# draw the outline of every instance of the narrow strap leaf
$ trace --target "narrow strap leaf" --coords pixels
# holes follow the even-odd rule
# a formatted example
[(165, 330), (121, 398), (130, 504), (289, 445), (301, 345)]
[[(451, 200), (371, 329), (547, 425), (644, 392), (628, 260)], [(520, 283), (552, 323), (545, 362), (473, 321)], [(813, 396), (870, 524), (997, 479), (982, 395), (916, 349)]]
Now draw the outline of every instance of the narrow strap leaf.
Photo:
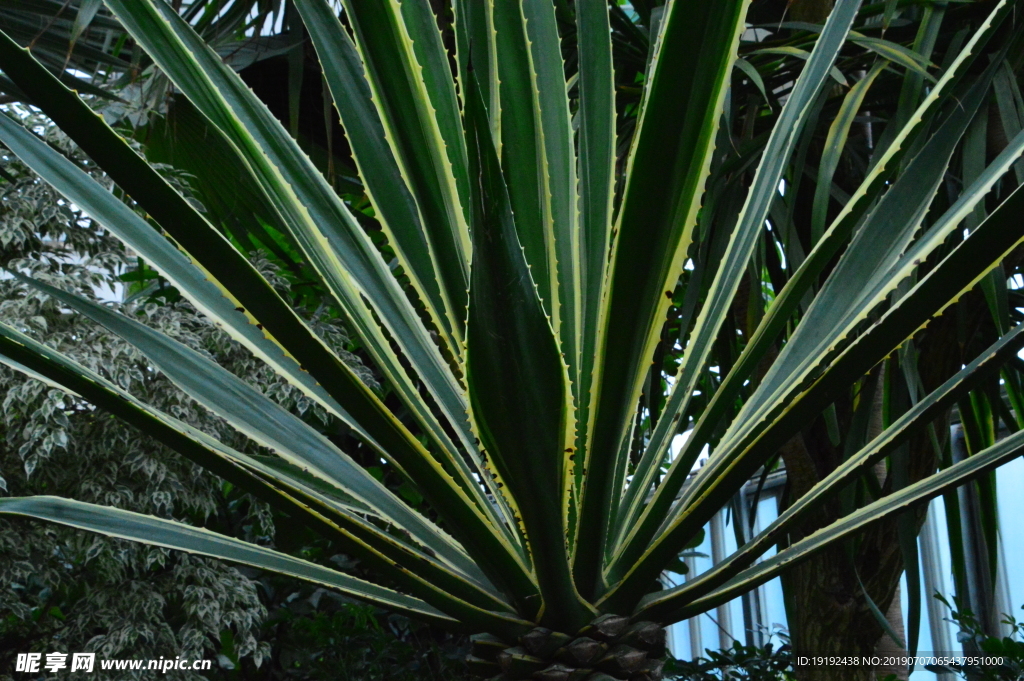
[(587, 476), (574, 570), (579, 587), (587, 597), (599, 589), (601, 556), (608, 529), (613, 461), (630, 420), (680, 272), (691, 241), (734, 62), (748, 4), (747, 0), (693, 3), (676, 1), (665, 8), (626, 172), (627, 180), (617, 220), (618, 232), (613, 249), (608, 288), (597, 350), (602, 373), (593, 378), (595, 431), (588, 435)]
[(795, 500), (766, 528), (751, 540), (718, 564), (680, 587), (673, 597), (680, 603), (704, 596), (723, 584), (751, 564), (779, 541), (783, 534), (841, 490), (907, 440), (924, 425), (930, 423), (982, 380), (996, 371), (1024, 345), (1024, 325), (1020, 325), (1001, 338), (945, 383), (920, 401), (877, 437), (847, 459), (805, 494)]
[[(498, 521), (474, 479), (466, 479), (455, 459), (459, 453), (419, 392), (419, 387), (390, 346), (397, 343), (468, 450), (473, 444), (465, 414), (466, 404), (463, 390), (398, 283), (365, 232), (283, 127), (237, 76), (166, 3), (156, 0), (110, 0), (109, 5), (155, 60), (196, 105), (230, 139), (260, 181), (310, 261), (344, 310), (375, 362), (437, 445), (444, 460), (444, 470), (436, 470), (436, 460), (429, 456), (411, 457), (407, 464), (424, 467), (424, 476), (416, 476), (420, 483), (433, 478), (440, 492), (452, 498), (447, 513), (462, 509), (466, 495), (475, 500), (464, 517), (464, 539), (471, 544), (482, 542), (488, 549), (472, 549), (483, 564), (506, 559), (519, 567), (506, 572), (517, 576), (524, 587), (530, 581), (512, 533)], [(492, 577), (500, 572), (487, 568)]]
[(118, 509), (51, 496), (0, 498), (0, 515), (30, 517), (109, 536), (216, 558), (268, 570), (332, 588), (357, 599), (395, 611), (450, 627), (458, 622), (420, 600), (288, 555), (236, 539), (172, 521)]
[(852, 87), (845, 97), (837, 115), (829, 128), (822, 157), (819, 165), (818, 176), (812, 206), (811, 228), (812, 244), (817, 243), (825, 229), (832, 181), (847, 140), (850, 129), (867, 93), (874, 81), (884, 68), (884, 62), (878, 61), (865, 76)]
[[(642, 549), (648, 539), (663, 520), (715, 424), (737, 395), (756, 365), (784, 328), (810, 286), (849, 238), (854, 226), (885, 187), (887, 179), (926, 118), (939, 106), (942, 97), (966, 72), (988, 39), (1008, 14), (1009, 5), (1002, 0), (992, 11), (981, 28), (963, 48), (936, 85), (887, 147), (866, 178), (792, 277), (778, 294), (736, 363), (715, 394), (656, 492), (653, 500), (643, 509), (645, 520), (622, 525), (636, 530), (631, 550)], [(659, 425), (652, 436), (651, 442), (639, 469), (646, 470), (645, 460), (662, 461), (671, 441), (671, 435)], [(673, 392), (661, 421), (677, 417), (684, 400)], [(615, 560), (625, 563), (631, 554), (624, 548)]]
[[(204, 313), (335, 416), (354, 429), (370, 445), (391, 456), (430, 457), (423, 447), (354, 373), (316, 335), (242, 255), (202, 217), (80, 99), (53, 79), (24, 51), (0, 33), (0, 60), (9, 74), (19, 80), (46, 111), (152, 215), (196, 258), (193, 264), (146, 223), (76, 166), (5, 116), (0, 122), (0, 135), (29, 166), (124, 241), (166, 277)], [(462, 457), (451, 455), (452, 467), (461, 472), (460, 483), (484, 512), (493, 512)], [(324, 386), (345, 403), (351, 413), (337, 403)], [(449, 453), (455, 449), (444, 437)]]
[[(883, 198), (858, 232), (833, 272), (804, 316), (799, 326), (758, 388), (759, 393), (770, 395), (778, 380), (789, 380), (801, 360), (821, 355), (828, 348), (821, 340), (834, 342), (842, 338), (855, 313), (863, 311), (863, 300), (877, 301), (877, 294), (872, 285), (900, 260), (918, 229), (930, 205), (954, 150), (983, 99), (989, 80), (982, 78), (977, 83), (909, 165), (906, 171)], [(947, 214), (941, 217), (933, 228), (947, 233), (963, 219), (963, 208), (969, 204), (971, 210), (1001, 176), (1024, 147), (1018, 146), (987, 168), (987, 175), (969, 187)]]
[(852, 35), (850, 41), (875, 53), (890, 61), (917, 73), (932, 82), (936, 79), (927, 71), (926, 66), (929, 61), (915, 52), (903, 46), (887, 40), (860, 35)]
[(454, 27), (460, 96), (465, 102), (465, 92), (469, 71), (474, 71), (488, 115), (492, 138), (495, 148), (501, 158), (501, 110), (499, 100), (498, 68), (494, 24), (494, 0), (455, 0), (453, 6), (455, 18)]
[[(811, 52), (791, 46), (761, 48), (750, 52), (750, 54), (774, 54), (786, 56), (791, 56), (805, 61), (810, 58)], [(847, 86), (848, 82), (842, 72), (837, 67), (833, 66), (829, 70), (829, 74), (840, 86)]]
[[(326, 534), (369, 563), (384, 576), (406, 587), (452, 615), (465, 614), (461, 598), (484, 609), (508, 611), (509, 607), (495, 593), (481, 573), (470, 563), (472, 577), (461, 571), (467, 563), (446, 564), (423, 551), (367, 521), (364, 516), (394, 523), (394, 515), (382, 515), (343, 488), (329, 483), (275, 457), (244, 455), (180, 421), (143, 403), (82, 366), (0, 323), (0, 362), (10, 363), (20, 369), (24, 366), (9, 358), (14, 356), (30, 364), (65, 391), (69, 390), (118, 416), (194, 462)], [(477, 620), (478, 614), (470, 609), (469, 616)], [(395, 498), (391, 505), (403, 503)]]
[[(873, 162), (888, 151), (891, 143), (904, 128), (911, 116), (919, 106), (925, 80), (924, 76), (913, 70), (907, 70), (904, 75), (896, 110), (889, 119), (876, 145)], [(933, 52), (947, 7), (941, 3), (923, 7), (918, 31), (913, 47), (914, 51), (923, 56), (930, 56)], [(972, 36), (971, 43), (976, 42), (978, 38), (989, 34), (989, 26), (984, 25)], [(958, 55), (947, 54), (946, 61), (958, 61), (963, 54), (961, 51)], [(942, 77), (945, 77), (954, 68), (948, 68)], [(960, 45), (954, 39), (949, 46)], [(963, 28), (964, 33), (970, 31), (968, 27)], [(997, 5), (996, 10), (1000, 10), (1001, 6)]]
[[(320, 56), (325, 76), (371, 200), (392, 245), (409, 268), (409, 275), (426, 296), (427, 307), (438, 324), (449, 336), (449, 348), (461, 357), (467, 284), (463, 282), (457, 296), (452, 297), (444, 285), (443, 268), (439, 258), (445, 254), (432, 245), (424, 223), (424, 215), (405, 182), (402, 170), (386, 138), (386, 132), (372, 96), (360, 58), (346, 31), (323, 0), (300, 0), (297, 4)], [(476, 503), (490, 513), (492, 509), (475, 484), (464, 484), (485, 468), (473, 442), (464, 441), (470, 462), (459, 456), (451, 456), (452, 464), (460, 469), (462, 486), (476, 497)], [(499, 500), (504, 522), (495, 516), (496, 525), (505, 532), (510, 542), (517, 544), (511, 511)]]
[(577, 189), (577, 165), (559, 32), (553, 3), (549, 0), (521, 0), (523, 17), (533, 80), (534, 112), (543, 149), (543, 163), (540, 169), (543, 193), (545, 249), (557, 302), (554, 306), (553, 323), (569, 373), (573, 393), (579, 384), (579, 361), (582, 305), (579, 219)]
[[(823, 371), (817, 371), (802, 384), (793, 386), (792, 397), (777, 405), (773, 413), (765, 416), (766, 425), (723, 452), (720, 460), (728, 463), (710, 484), (703, 484), (700, 471), (692, 487), (688, 487), (663, 529), (617, 587), (616, 602), (625, 602), (641, 596), (649, 575), (653, 574), (704, 524), (698, 519), (709, 515), (755, 472), (758, 466), (781, 447), (794, 430), (821, 412), (821, 404), (832, 404), (837, 395), (905, 340), (976, 285), (988, 272), (1024, 240), (1024, 225), (1015, 217), (1024, 205), (1024, 190), (1018, 188), (990, 217), (883, 314), (881, 318), (834, 358), (822, 357)], [(929, 251), (939, 247), (945, 238), (932, 240), (930, 234), (918, 242), (884, 280), (893, 286), (909, 276)], [(952, 207), (954, 216), (958, 211), (970, 212), (971, 200), (965, 200), (964, 205)], [(1000, 165), (1010, 167), (1005, 157)]]
[(853, 570), (862, 594), (872, 614), (876, 621), (887, 635), (898, 645), (900, 649), (906, 649), (906, 645), (898, 634), (893, 629), (891, 624), (881, 610), (868, 593), (854, 565)]
[(770, 110), (770, 101), (767, 94), (766, 86), (760, 73), (750, 62), (740, 57), (736, 62), (736, 67), (740, 69), (751, 81), (758, 89), (768, 104)]
[(860, 531), (867, 526), (891, 515), (900, 514), (917, 505), (928, 501), (1019, 456), (1024, 449), (1024, 431), (1021, 431), (980, 452), (925, 479), (867, 505), (736, 576), (720, 588), (703, 597), (683, 603), (673, 599), (673, 590), (657, 593), (645, 598), (634, 614), (637, 619), (652, 619), (663, 622), (672, 622), (688, 618), (724, 603), (768, 581), (790, 567), (809, 558), (829, 544)]
[[(247, 163), (307, 257), (343, 309), (375, 362), (448, 459), (457, 456), (454, 445), (419, 393), (419, 388), (390, 346), (393, 340), (401, 349), (467, 447), (472, 441), (465, 418), (466, 400), (461, 387), (403, 291), (367, 235), (316, 168), (271, 113), (171, 7), (159, 0), (109, 0), (108, 4), (161, 68), (204, 114), (227, 136)], [(468, 494), (474, 495), (472, 481), (459, 480)], [(450, 474), (459, 475), (458, 467), (452, 462)]]
[[(930, 229), (925, 238), (914, 243), (909, 252), (904, 252), (929, 206), (956, 144), (979, 106), (987, 89), (988, 80), (982, 78), (917, 157), (911, 162), (904, 176), (883, 199), (858, 233), (757, 390), (761, 398), (756, 404), (763, 407), (780, 399), (779, 387), (791, 384), (806, 371), (807, 363), (828, 355), (844, 337), (849, 337), (853, 326), (895, 289), (897, 272), (908, 273), (944, 241), (1024, 151), (1024, 136), (1018, 136)], [(737, 417), (737, 423), (747, 423), (748, 418), (759, 418), (751, 414)], [(727, 447), (732, 434), (723, 437), (723, 445)]]
[(498, 72), (501, 138), (504, 142), (500, 148), (500, 161), (505, 177), (517, 233), (545, 310), (557, 324), (558, 314), (557, 275), (553, 267), (554, 258), (549, 249), (553, 239), (547, 194), (549, 189), (544, 136), (537, 98), (534, 66), (520, 0), (493, 2), (494, 37)]
[[(200, 404), (223, 418), (241, 432), (296, 465), (334, 485), (350, 491), (382, 516), (387, 517), (416, 536), (418, 541), (457, 563), (461, 569), (474, 570), (473, 564), (461, 551), (454, 542), (424, 517), (404, 504), (364, 469), (322, 436), (293, 415), (226, 370), (197, 352), (138, 322), (85, 299), (15, 273), (15, 277), (60, 300), (135, 346), (171, 380)], [(428, 476), (415, 478), (428, 497), (432, 495)], [(411, 474), (394, 462), (398, 471), (409, 478)]]
[[(245, 475), (236, 463), (244, 463), (249, 459), (239, 453), (230, 463), (221, 457), (211, 455), (206, 449), (207, 443), (216, 443), (215, 447), (227, 448), (199, 431), (146, 405), (93, 372), (54, 350), (0, 322), (0, 362), (58, 389), (83, 398), (152, 436), (165, 445), (235, 485), (276, 506), (281, 498), (275, 494), (267, 494), (267, 485), (254, 483), (253, 475)], [(361, 501), (329, 483), (321, 481), (339, 503), (372, 515), (371, 509)]]
[[(394, 165), (403, 183), (390, 191), (405, 191), (415, 202), (420, 220), (401, 229), (421, 228), (421, 239), (406, 239), (409, 258), (414, 256), (418, 240), (426, 241), (431, 267), (417, 270), (420, 277), (436, 276), (434, 286), (443, 302), (437, 313), (445, 315), (447, 330), (457, 342), (462, 339), (471, 246), (464, 202), (468, 191), (464, 142), (453, 80), (429, 3), (383, 1), (347, 0), (343, 3), (355, 36), (355, 47), (363, 63), (348, 65), (349, 57), (334, 50), (325, 55), (327, 44), (342, 48), (353, 45), (325, 0), (300, 0), (295, 4), (303, 15), (329, 79), (340, 85), (331, 72), (348, 66), (356, 80), (366, 79), (348, 92), (332, 86), (335, 100), (356, 96), (357, 101), (338, 106), (362, 107), (379, 122), (386, 137), (379, 140), (390, 152), (389, 165)], [(354, 141), (356, 154), (371, 142)], [(389, 221), (394, 230), (400, 229), (396, 222)], [(348, 136), (353, 139), (358, 131), (351, 131)], [(364, 101), (372, 91), (372, 101)]]
[[(330, 396), (323, 387), (246, 315), (244, 307), (209, 273), (199, 268), (132, 210), (73, 163), (7, 116), (0, 116), (0, 140), (27, 165), (88, 215), (108, 229), (178, 288), (197, 308), (319, 404), (350, 426), (373, 447), (382, 447), (363, 425), (372, 422), (370, 418), (356, 419)], [(262, 302), (260, 309), (272, 308), (267, 315), (259, 317), (276, 331), (278, 313), (299, 329), (287, 339), (292, 340), (306, 332), (301, 348), (321, 350), (299, 355), (314, 360), (313, 367), (338, 366), (334, 371), (317, 372), (322, 376), (346, 374), (350, 386), (368, 402), (377, 401), (349, 368), (339, 371), (341, 362), (290, 309), (259, 273), (208, 224), (204, 224), (206, 233), (201, 252), (213, 253), (239, 269), (231, 283), (242, 282), (261, 295), (258, 299), (246, 296), (244, 287), (238, 287), (247, 302)], [(132, 169), (141, 174), (156, 173), (125, 146), (125, 152), (134, 155), (139, 165)], [(192, 211), (186, 205), (175, 215), (192, 228), (196, 222), (188, 220)], [(164, 199), (185, 201), (164, 183)], [(5, 37), (0, 37), (0, 51), (10, 46)], [(108, 140), (108, 144), (123, 144), (122, 140)], [(341, 389), (345, 382), (338, 380), (336, 390)], [(384, 437), (384, 441), (391, 446), (395, 441)], [(188, 244), (195, 250), (197, 239)], [(169, 214), (161, 211), (160, 216), (167, 219)]]

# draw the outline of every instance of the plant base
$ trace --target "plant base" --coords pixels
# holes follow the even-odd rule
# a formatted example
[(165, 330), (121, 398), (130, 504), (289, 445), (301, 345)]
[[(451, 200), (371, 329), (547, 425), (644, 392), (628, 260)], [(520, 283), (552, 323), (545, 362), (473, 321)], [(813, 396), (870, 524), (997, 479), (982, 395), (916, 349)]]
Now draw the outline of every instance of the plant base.
[(633, 681), (661, 681), (666, 635), (664, 627), (652, 622), (629, 622), (628, 618), (615, 615), (603, 615), (572, 635), (536, 626), (512, 645), (491, 635), (473, 635), (473, 653), (466, 659), (471, 671), (479, 677), (499, 681), (602, 681), (615, 679)]

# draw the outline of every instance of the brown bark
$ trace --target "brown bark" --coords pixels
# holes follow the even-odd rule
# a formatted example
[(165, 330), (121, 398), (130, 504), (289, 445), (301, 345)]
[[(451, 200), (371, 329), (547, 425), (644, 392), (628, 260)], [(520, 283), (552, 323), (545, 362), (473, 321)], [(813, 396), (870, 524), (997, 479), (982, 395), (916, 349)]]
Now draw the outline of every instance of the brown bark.
[[(871, 612), (859, 589), (858, 574), (872, 600), (886, 611), (894, 597), (902, 569), (895, 523), (881, 523), (867, 530), (855, 556), (851, 557), (845, 544), (833, 545), (813, 558), (793, 568), (783, 575), (783, 585), (790, 599), (789, 626), (795, 655), (860, 656), (873, 654), (883, 631)], [(842, 679), (861, 681), (875, 678), (873, 669), (856, 667), (806, 667), (797, 669), (797, 678), (803, 681), (827, 681)], [(783, 451), (788, 471), (803, 469), (796, 478), (806, 480), (814, 473), (815, 463), (802, 435), (795, 439)], [(838, 502), (832, 501), (803, 528), (802, 534), (808, 534), (839, 517)], [(792, 489), (794, 497), (806, 492), (798, 490), (794, 480)]]
[(813, 23), (824, 23), (832, 9), (833, 5), (832, 0), (790, 0), (788, 12), (790, 18), (794, 21), (803, 21)]
[[(783, 575), (783, 585), (791, 599), (790, 630), (794, 651), (798, 655), (869, 656), (883, 649), (896, 647), (895, 641), (880, 645), (884, 632), (872, 613), (861, 591), (858, 576), (871, 598), (899, 629), (902, 618), (899, 614), (898, 587), (903, 568), (896, 522), (890, 520), (877, 523), (865, 532), (853, 556), (848, 545), (834, 545)], [(802, 681), (817, 681), (875, 679), (880, 670), (861, 668), (818, 667), (799, 669), (796, 677)], [(807, 534), (839, 517), (838, 503), (832, 502), (816, 519), (802, 529)], [(912, 456), (919, 461), (934, 459), (928, 442), (926, 452), (920, 443), (914, 443)], [(928, 474), (919, 470), (911, 476), (916, 480)], [(804, 462), (813, 456), (804, 449)]]

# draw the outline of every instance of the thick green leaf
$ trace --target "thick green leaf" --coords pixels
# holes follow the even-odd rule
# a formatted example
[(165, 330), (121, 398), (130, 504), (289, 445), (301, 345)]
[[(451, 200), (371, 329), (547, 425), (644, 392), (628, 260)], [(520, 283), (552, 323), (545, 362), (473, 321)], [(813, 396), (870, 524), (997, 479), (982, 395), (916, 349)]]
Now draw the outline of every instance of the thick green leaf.
[(675, 286), (689, 248), (714, 145), (748, 4), (747, 0), (726, 0), (710, 3), (671, 3), (663, 17), (629, 161), (610, 269), (610, 279), (597, 349), (601, 371), (595, 376), (592, 391), (595, 429), (588, 436), (589, 448), (584, 457), (587, 474), (574, 569), (577, 583), (585, 596), (600, 590), (600, 558), (610, 522), (612, 465), (631, 418)]
[[(366, 81), (362, 64), (348, 34), (323, 0), (305, 0), (297, 3), (321, 58), (325, 75), (369, 195), (393, 246), (410, 269), (409, 274), (437, 311), (435, 318), (449, 336), (448, 346), (461, 357), (465, 308), (465, 282), (456, 297), (450, 296), (442, 275), (444, 268), (438, 258), (447, 257), (445, 251), (434, 247), (424, 224), (424, 213), (402, 178), (409, 173), (401, 168), (385, 136), (386, 132)], [(460, 469), (463, 486), (476, 496), (477, 503), (489, 511), (489, 502), (481, 498), (477, 486), (464, 482), (474, 480), (474, 469), (481, 472), (484, 467), (474, 446), (467, 448), (473, 467), (460, 456), (452, 457), (452, 463)], [(503, 527), (510, 527), (514, 522), (508, 509), (502, 503)]]
[(454, 27), (460, 96), (465, 101), (465, 90), (470, 70), (474, 71), (488, 114), (494, 146), (501, 156), (501, 110), (499, 100), (498, 68), (494, 26), (494, 9), (492, 0), (454, 0), (453, 7), (455, 20)]
[[(421, 209), (416, 194), (407, 186), (405, 176), (411, 172), (401, 166), (387, 138), (387, 130), (383, 124), (356, 47), (336, 16), (324, 0), (299, 0), (296, 4), (319, 56), (326, 81), (347, 136), (355, 161), (376, 215), (399, 259), (441, 331), (446, 334), (446, 344), (454, 353), (461, 354), (466, 282), (456, 259), (456, 281), (448, 281), (451, 274), (445, 264), (452, 256), (445, 244), (436, 244), (437, 235), (428, 229), (428, 224), (439, 225), (430, 205)], [(448, 294), (452, 285), (456, 285), (453, 297)]]
[[(981, 225), (867, 329), (837, 356), (832, 352), (818, 358), (821, 365), (800, 380), (793, 375), (791, 388), (762, 419), (762, 424), (740, 440), (720, 443), (720, 449), (683, 493), (662, 531), (615, 589), (614, 601), (622, 604), (642, 595), (651, 574), (655, 575), (677, 549), (704, 524), (699, 520), (709, 516), (769, 458), (790, 438), (793, 432), (821, 412), (821, 404), (831, 404), (839, 394), (934, 316), (940, 314), (974, 286), (1024, 239), (1024, 225), (1014, 217), (1024, 204), (1024, 191), (1018, 189)], [(926, 236), (918, 241), (891, 269), (879, 277), (873, 289), (880, 297), (861, 314), (865, 316), (888, 298), (886, 293), (913, 273), (928, 254), (937, 249), (1024, 148), (1024, 135), (1019, 136), (1016, 154), (1009, 148), (985, 172), (990, 175), (968, 190)], [(704, 473), (715, 469), (715, 476)]]
[(420, 600), (285, 554), (202, 529), (147, 515), (51, 496), (0, 498), (0, 515), (30, 517), (105, 535), (188, 552), (257, 567), (336, 589), (344, 594), (388, 609), (449, 626), (458, 623)]
[[(357, 101), (353, 106), (374, 106), (387, 138), (372, 143), (389, 145), (392, 154), (389, 165), (396, 162), (403, 182), (390, 191), (407, 191), (415, 201), (432, 265), (431, 269), (417, 272), (422, 279), (433, 275), (445, 306), (437, 312), (446, 316), (450, 335), (461, 342), (471, 250), (465, 203), (467, 190), (465, 147), (453, 81), (431, 8), (427, 3), (344, 0), (344, 7), (355, 36), (355, 46), (362, 58), (363, 70), (352, 64), (353, 78), (362, 80), (364, 68), (366, 80), (350, 93), (339, 88), (334, 98), (354, 96), (361, 101), (372, 91), (372, 102)], [(301, 0), (297, 4), (320, 51), (328, 78), (338, 55), (324, 55), (323, 47), (329, 40), (340, 46), (348, 37), (325, 0)], [(405, 251), (411, 258), (419, 247), (411, 238)], [(349, 130), (349, 139), (357, 133)]]
[[(422, 446), (345, 364), (336, 357), (241, 255), (119, 137), (75, 95), (56, 84), (30, 57), (5, 38), (0, 39), (0, 54), (9, 73), (17, 76), (42, 104), (117, 180), (208, 268), (199, 269), (118, 200), (79, 169), (6, 117), (0, 123), (5, 139), (24, 160), (170, 279), (197, 307), (328, 410), (357, 431), (367, 442), (388, 456), (421, 458), (432, 461)], [(462, 457), (451, 458), (463, 488), (475, 498), (478, 508), (494, 513)], [(347, 412), (324, 390), (324, 384), (353, 411)]]
[[(544, 163), (540, 168), (546, 256), (554, 294), (551, 302), (553, 326), (560, 341), (561, 351), (568, 366), (573, 392), (579, 384), (579, 362), (582, 303), (579, 220), (576, 159), (559, 32), (552, 0), (520, 0), (532, 72), (533, 112), (543, 148), (540, 153)], [(499, 52), (499, 63), (505, 54)], [(499, 32), (506, 27), (498, 25)]]
[[(805, 294), (835, 254), (846, 242), (854, 227), (885, 187), (887, 178), (923, 122), (943, 101), (942, 97), (966, 72), (988, 39), (1006, 17), (1010, 6), (1002, 1), (992, 11), (981, 28), (964, 47), (936, 85), (884, 151), (864, 181), (805, 260), (775, 299), (745, 348), (740, 358), (728, 374), (670, 468), (669, 473), (644, 511), (645, 521), (639, 525), (631, 521), (621, 526), (635, 533), (615, 560), (625, 567), (637, 557), (669, 509), (698, 455), (722, 416), (739, 393), (744, 383), (783, 330)], [(644, 460), (659, 461), (665, 457), (672, 437), (655, 430), (651, 443), (657, 455), (645, 453)]]
[[(138, 215), (80, 168), (7, 116), (0, 116), (0, 140), (30, 167), (88, 215), (107, 228), (176, 287), (201, 311), (327, 410), (341, 419), (375, 447), (382, 448), (366, 430), (363, 424), (373, 422), (368, 418), (357, 420), (335, 401), (320, 384), (248, 318), (238, 301), (211, 280), (211, 274), (200, 269)], [(275, 301), (280, 304), (266, 317), (274, 319), (274, 312), (285, 312), (287, 321), (300, 333), (305, 330), (307, 348), (311, 343), (321, 346), (321, 355), (338, 368), (344, 365), (280, 299), (267, 282), (219, 235), (199, 218), (208, 236), (205, 247), (241, 270), (236, 277), (263, 294), (259, 299), (264, 308), (272, 308)], [(125, 146), (126, 153), (131, 154), (138, 163), (133, 169), (141, 174), (152, 173), (151, 179), (155, 179), (155, 172)], [(187, 217), (196, 217), (191, 208), (184, 204), (174, 215), (183, 217), (189, 226), (197, 225)], [(153, 188), (166, 190), (163, 198), (184, 200), (162, 181)], [(349, 385), (359, 384), (359, 379), (345, 366), (344, 373), (350, 376)], [(369, 397), (366, 401), (377, 401), (365, 386), (355, 391)], [(0, 51), (11, 45), (0, 36)], [(171, 213), (158, 210), (161, 218), (169, 218)], [(337, 378), (337, 370), (322, 375)], [(107, 143), (124, 144), (121, 140), (108, 139)], [(97, 116), (90, 122), (102, 123)], [(384, 440), (390, 445), (395, 441)]]
[(474, 188), (472, 211), (474, 259), (471, 274), (470, 303), (467, 323), (466, 374), (471, 396), (472, 417), (485, 452), (513, 498), (529, 541), (544, 603), (533, 604), (539, 620), (569, 631), (582, 626), (592, 614), (577, 594), (572, 581), (566, 544), (574, 423), (567, 368), (559, 351), (557, 339), (542, 305), (516, 233), (513, 216), (480, 94), (470, 73), (466, 106), (467, 141)]
[(557, 276), (549, 246), (553, 243), (552, 224), (546, 201), (548, 188), (544, 139), (538, 106), (533, 62), (521, 8), (521, 0), (493, 3), (494, 42), (498, 69), (500, 120), (500, 160), (505, 176), (517, 233), (546, 312), (554, 319), (558, 313)]
[[(0, 64), (30, 92), (36, 101), (118, 182), (198, 260), (199, 269), (140, 218), (78, 168), (8, 118), (0, 119), (0, 134), (16, 154), (84, 210), (115, 233), (171, 281), (201, 310), (264, 361), (360, 434), (369, 443), (388, 456), (429, 459), (430, 455), (360, 379), (328, 348), (238, 251), (72, 92), (65, 89), (11, 41), (0, 34)], [(462, 486), (483, 510), (491, 510), (472, 477), (462, 466)], [(340, 399), (352, 412), (340, 406), (333, 397)]]
[[(134, 345), (170, 379), (197, 402), (223, 418), (234, 427), (261, 445), (269, 448), (284, 459), (335, 486), (346, 490), (364, 502), (380, 515), (391, 519), (414, 535), (420, 542), (452, 561), (457, 561), (461, 569), (473, 570), (472, 563), (455, 543), (424, 517), (403, 503), (365, 470), (321, 435), (293, 415), (229, 372), (199, 353), (140, 323), (93, 302), (15, 273), (17, 278), (56, 298)], [(429, 476), (413, 478), (398, 462), (393, 462), (399, 472), (424, 489), (430, 497)]]
[[(776, 388), (799, 374), (804, 362), (812, 361), (828, 353), (830, 345), (841, 341), (863, 317), (866, 308), (872, 308), (898, 283), (887, 276), (902, 258), (929, 208), (956, 146), (983, 100), (989, 80), (981, 77), (916, 157), (909, 164), (906, 171), (885, 195), (859, 230), (777, 359), (764, 377), (752, 402), (765, 405), (779, 398)], [(966, 216), (962, 209), (969, 204), (971, 210), (987, 193), (1024, 147), (1023, 137), (1017, 147), (991, 165), (986, 175), (969, 187), (955, 205), (932, 227), (947, 234)], [(885, 294), (876, 289), (880, 280), (887, 284)]]
[[(423, 466), (422, 476), (412, 472), (421, 486), (432, 480), (451, 503), (439, 505), (445, 514), (462, 514), (461, 532), (492, 578), (501, 575), (516, 582), (520, 591), (529, 591), (530, 581), (511, 530), (495, 519), (494, 507), (482, 501), (476, 481), (463, 477), (461, 468), (454, 460), (459, 454), (390, 344), (397, 343), (467, 448), (474, 447), (465, 414), (466, 402), (461, 387), (370, 239), (316, 169), (266, 107), (172, 9), (163, 2), (110, 0), (110, 5), (131, 32), (197, 107), (222, 131), (248, 163), (309, 260), (339, 302), (376, 363), (436, 444), (444, 461), (443, 471), (430, 456), (410, 457), (410, 466)], [(465, 494), (478, 500), (465, 507)]]
[[(586, 439), (593, 426), (591, 419), (592, 411), (591, 388), (597, 360), (597, 348), (607, 271), (607, 257), (611, 241), (612, 213), (616, 139), (614, 81), (608, 7), (603, 3), (584, 3), (577, 5), (577, 38), (579, 46), (579, 133), (580, 259), (582, 296), (579, 376), (576, 401), (578, 411), (577, 450), (584, 452), (588, 449)], [(583, 466), (576, 466), (577, 488), (582, 489)]]
[[(776, 200), (778, 187), (810, 113), (828, 79), (828, 74), (857, 15), (860, 0), (847, 0), (837, 4), (774, 127), (735, 227), (729, 240), (693, 329), (689, 337), (665, 410), (666, 418), (660, 419), (652, 435), (647, 460), (637, 468), (645, 474), (639, 479), (635, 478), (627, 494), (624, 530), (631, 530), (645, 500), (661, 459), (677, 429), (678, 420), (687, 408), (720, 329), (731, 308), (736, 291), (754, 252), (772, 204)], [(646, 523), (646, 533), (631, 541), (635, 548), (648, 540), (654, 523), (653, 519)], [(611, 579), (615, 582), (623, 573), (613, 569)], [(668, 495), (658, 490), (662, 497)]]

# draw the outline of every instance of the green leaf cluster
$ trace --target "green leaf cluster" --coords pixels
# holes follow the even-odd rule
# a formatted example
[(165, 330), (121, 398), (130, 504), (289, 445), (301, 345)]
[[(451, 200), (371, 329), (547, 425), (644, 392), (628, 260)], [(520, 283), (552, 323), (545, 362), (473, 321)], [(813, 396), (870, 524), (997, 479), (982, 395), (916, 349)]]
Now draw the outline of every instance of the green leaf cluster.
[[(994, 342), (878, 434), (859, 443), (770, 526), (712, 570), (673, 589), (661, 590), (658, 579), (718, 511), (798, 433), (837, 400), (859, 392), (874, 369), (991, 275), (1023, 242), (1022, 193), (1013, 177), (1024, 143), (1017, 126), (954, 189), (943, 183), (994, 92), (1009, 112), (1021, 40), (1015, 1), (968, 8), (966, 28), (938, 65), (872, 31), (882, 7), (838, 0), (823, 26), (799, 25), (763, 42), (747, 23), (749, 1), (672, 2), (637, 25), (615, 3), (458, 0), (439, 18), (427, 1), (368, 2), (295, 0), (347, 139), (370, 212), (345, 199), (281, 123), (197, 32), (197, 23), (161, 0), (106, 0), (110, 11), (215, 134), (240, 189), (259, 197), (270, 222), (329, 297), (386, 389), (377, 391), (273, 286), (232, 239), (173, 187), (84, 101), (9, 37), (0, 36), (0, 69), (146, 212), (143, 218), (11, 116), (0, 117), (0, 140), (70, 201), (121, 239), (184, 298), (330, 417), (339, 435), (318, 431), (200, 352), (129, 316), (22, 274), (12, 276), (129, 342), (157, 370), (266, 453), (256, 457), (140, 399), (14, 324), (0, 324), (2, 361), (63, 386), (336, 542), (372, 568), (384, 585), (219, 534), (162, 519), (56, 497), (0, 498), (0, 514), (24, 516), (282, 572), (429, 622), (491, 634), (510, 645), (538, 627), (571, 636), (608, 614), (667, 624), (713, 608), (884, 518), (895, 517), (1021, 454), (1024, 434), (986, 442), (964, 461), (851, 506), (841, 518), (759, 560), (814, 510), (862, 477), (1015, 356), (1023, 342), (1022, 327), (1003, 326)], [(873, 89), (897, 68), (901, 102), (857, 174), (847, 172), (843, 150)], [(398, 495), (351, 455), (353, 444), (369, 450), (406, 484)], [(824, 146), (810, 153), (821, 108), (845, 87)], [(793, 227), (799, 185), (814, 181), (809, 234)], [(867, 65), (852, 85), (837, 65)], [(524, 652), (502, 659), (535, 664)], [(746, 78), (749, 107), (737, 102)]]

